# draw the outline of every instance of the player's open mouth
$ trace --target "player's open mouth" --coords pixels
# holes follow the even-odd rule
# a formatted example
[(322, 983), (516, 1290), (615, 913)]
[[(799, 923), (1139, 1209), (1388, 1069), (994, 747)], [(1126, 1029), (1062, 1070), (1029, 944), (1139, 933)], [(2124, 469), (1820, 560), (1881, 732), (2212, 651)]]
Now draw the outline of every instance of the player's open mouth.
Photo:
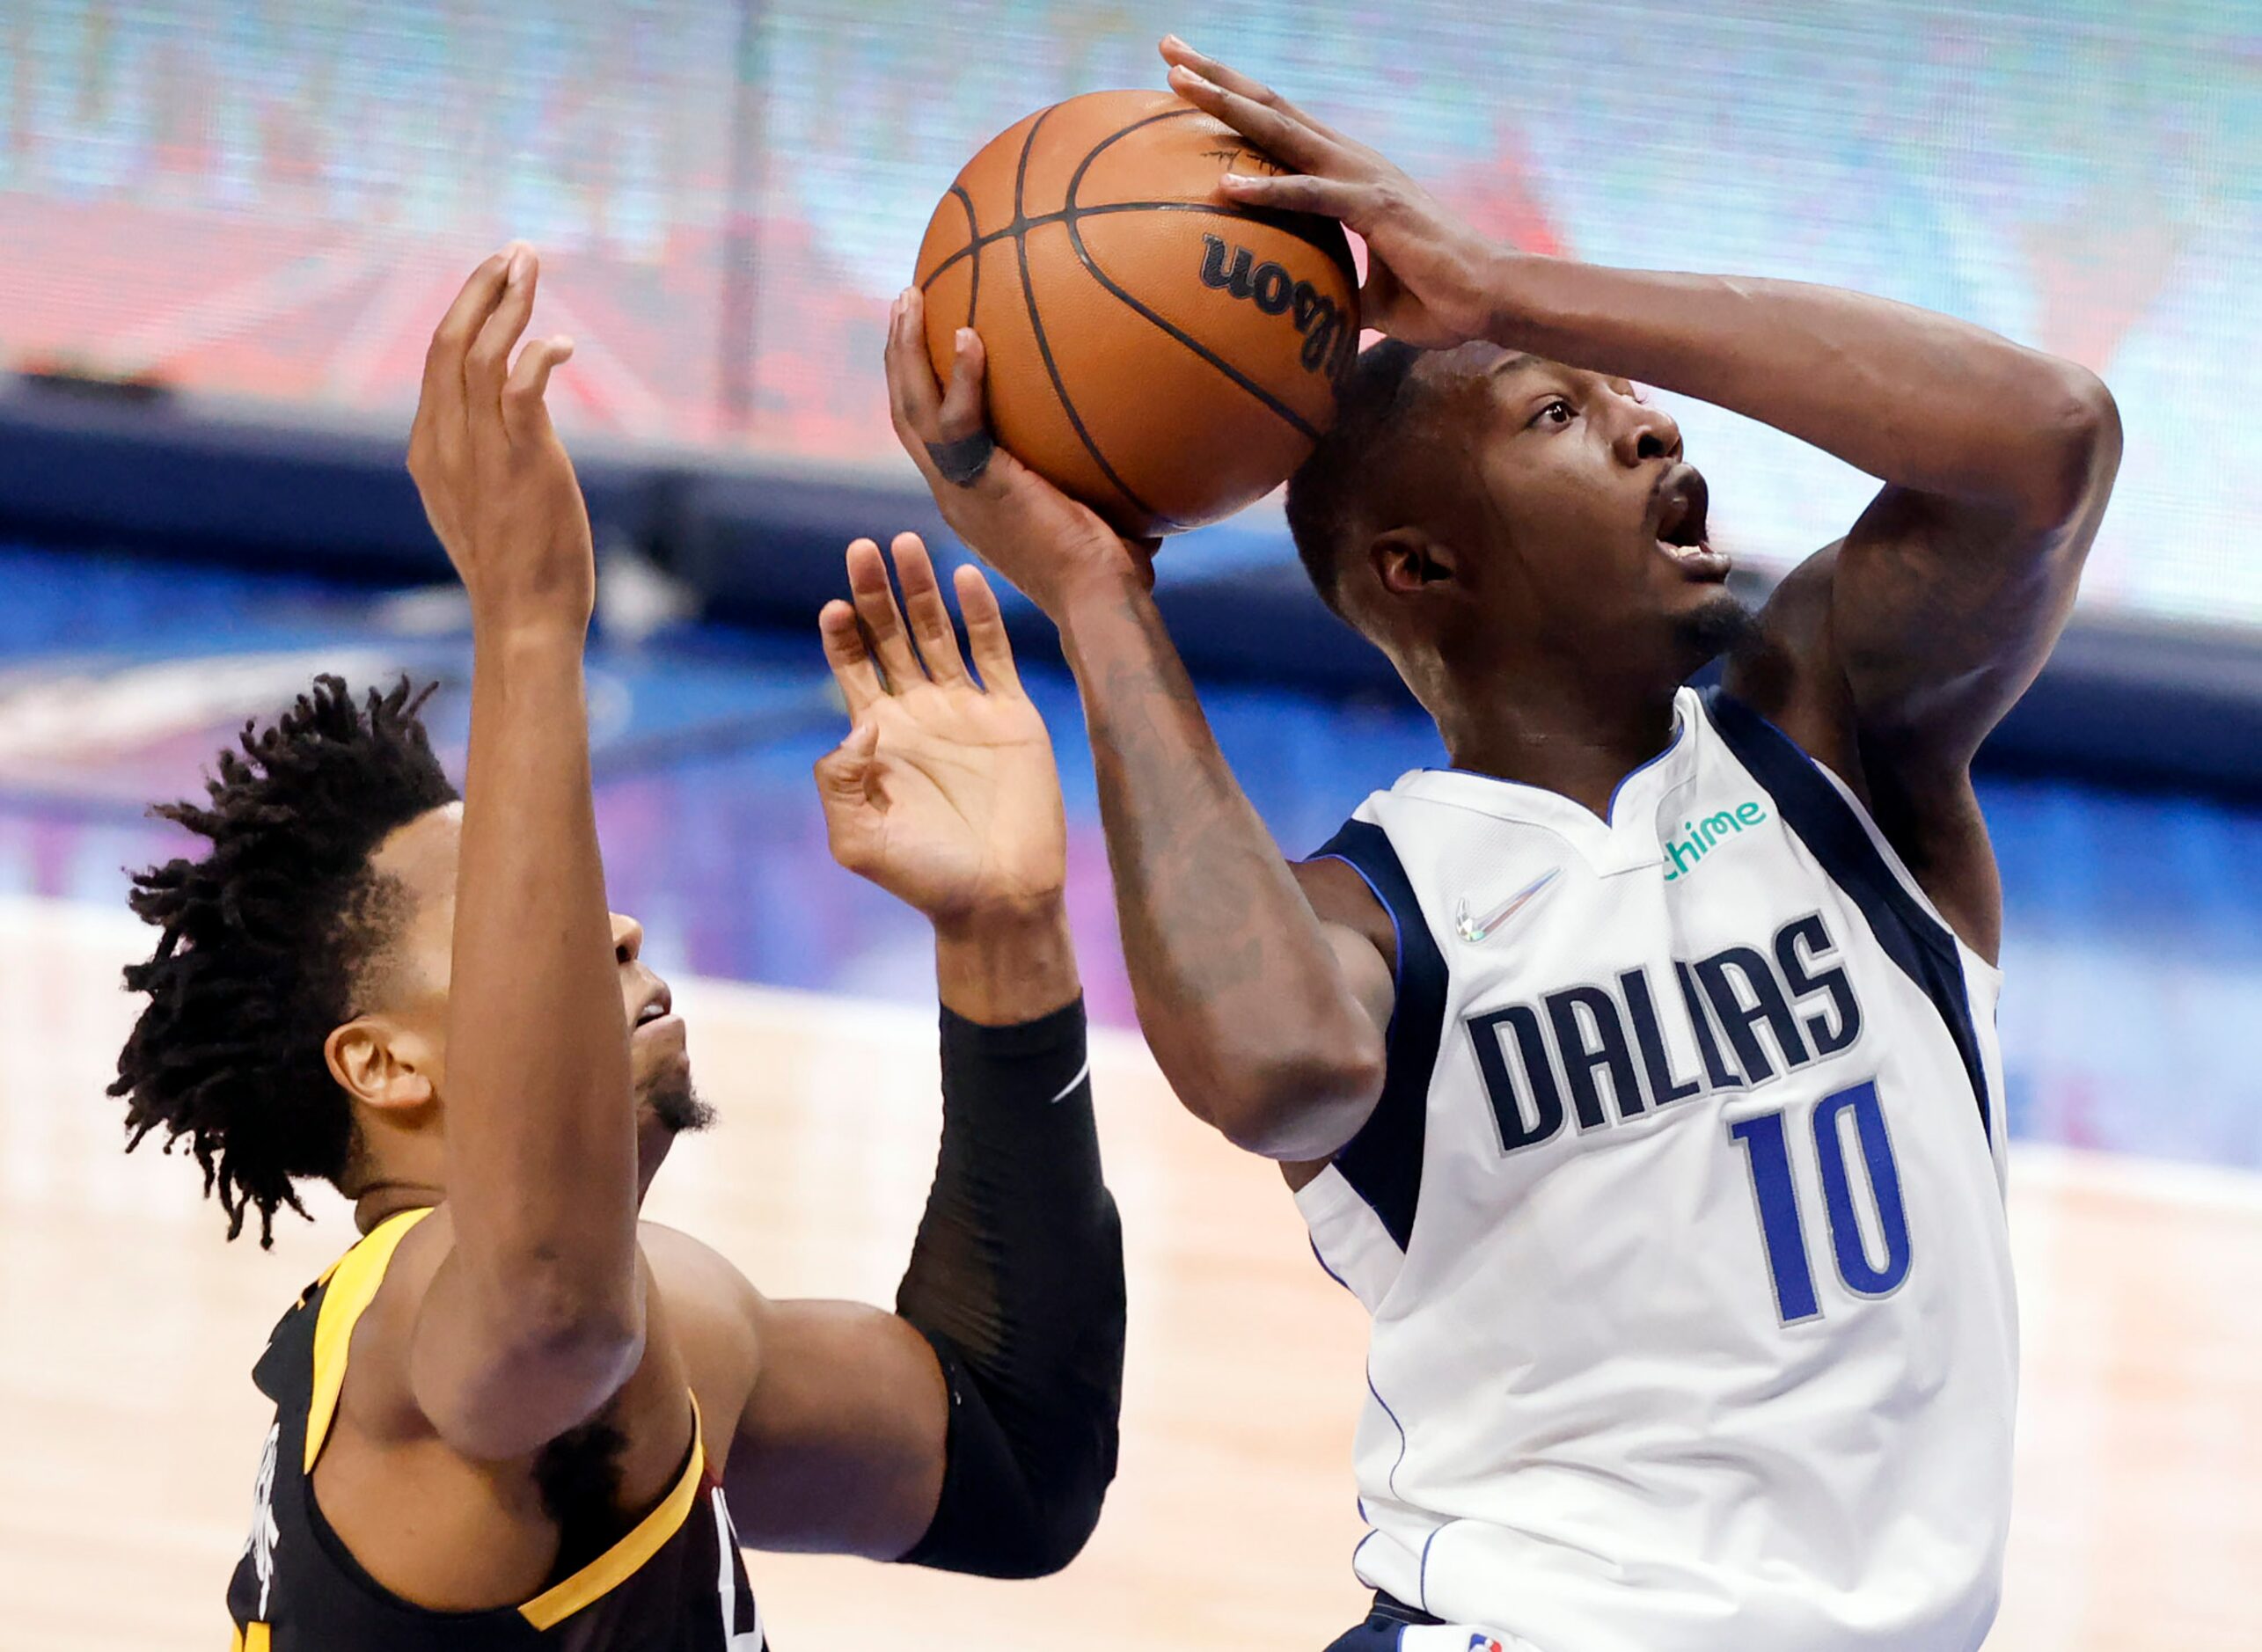
[(1710, 581), (1724, 580), (1732, 562), (1728, 554), (1709, 546), (1705, 537), (1709, 491), (1700, 471), (1684, 464), (1669, 472), (1658, 492), (1656, 543), (1659, 552), (1673, 561), (1690, 577)]
[(670, 990), (664, 983), (658, 985), (654, 994), (644, 1002), (636, 1014), (632, 1030), (633, 1034), (640, 1034), (665, 1023), (681, 1024), (672, 1013), (672, 998)]

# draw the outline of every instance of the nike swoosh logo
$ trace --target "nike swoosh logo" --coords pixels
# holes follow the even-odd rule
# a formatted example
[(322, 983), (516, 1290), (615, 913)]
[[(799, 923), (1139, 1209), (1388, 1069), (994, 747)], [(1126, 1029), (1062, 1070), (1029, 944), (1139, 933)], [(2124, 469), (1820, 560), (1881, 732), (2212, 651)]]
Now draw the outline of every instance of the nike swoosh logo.
[(1050, 1104), (1056, 1105), (1070, 1097), (1075, 1091), (1087, 1080), (1090, 1071), (1090, 1061), (1088, 1056), (1072, 1078), (1050, 1100)]
[(1481, 919), (1473, 921), (1470, 917), (1468, 902), (1465, 896), (1458, 903), (1455, 914), (1456, 928), (1462, 939), (1471, 942), (1480, 942), (1497, 930), (1554, 881), (1560, 873), (1561, 867), (1552, 867), (1503, 903), (1498, 908)]

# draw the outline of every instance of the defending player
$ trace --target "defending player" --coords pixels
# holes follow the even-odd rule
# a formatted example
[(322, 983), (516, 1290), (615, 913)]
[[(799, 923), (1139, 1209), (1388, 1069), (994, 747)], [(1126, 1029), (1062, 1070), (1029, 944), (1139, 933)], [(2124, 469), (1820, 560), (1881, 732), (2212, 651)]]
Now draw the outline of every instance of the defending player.
[(941, 1002), (944, 1120), (939, 1168), (893, 1314), (847, 1303), (768, 1301), (719, 1254), (637, 1214), (676, 1135), (704, 1122), (666, 986), (640, 961), (641, 929), (607, 909), (592, 812), (582, 655), (595, 583), (589, 521), (543, 398), (565, 342), (538, 340), (509, 361), (536, 296), (535, 258), (518, 248), (477, 270), (434, 337), (410, 457), (428, 513), (472, 598), (475, 638), (471, 755), (461, 805), (432, 756), (406, 686), (359, 706), (334, 678), (221, 759), (208, 803), (161, 809), (210, 845), (137, 877), (133, 905), (164, 937), (128, 982), (150, 999), (119, 1064), (131, 1136), (186, 1137), (237, 1230), (256, 1211), (263, 1235), (299, 1177), (329, 1180), (351, 1199), (364, 1238), (282, 1320), (255, 1375), (277, 1409), (258, 1479), (253, 1530), (228, 1593), (239, 1648), (370, 1652), (547, 1647), (718, 1652), (766, 1644), (737, 1545), (843, 1552), (997, 1576), (1034, 1576), (1066, 1564), (1092, 1529), (1114, 1466), (1124, 1321), (1119, 1230), (1101, 1173), (1085, 1068), (1082, 1006), (1062, 901), (1065, 836), (1048, 738), (1017, 681), (992, 594), (970, 574), (958, 587), (984, 687), (970, 679), (923, 547), (908, 536), (894, 548), (922, 669), (869, 541), (847, 556), (854, 603), (829, 604), (821, 630), (853, 728), (816, 771), (835, 856), (933, 920)]
[[(1270, 152), (1286, 175), (1225, 179), (1242, 204), (1333, 214), (1367, 240), (1366, 319), (1394, 335), (1358, 360), (1336, 427), (1290, 486), (1289, 522), (1321, 596), (1390, 659), (1438, 724), (1454, 768), (1413, 772), (1370, 799), (1317, 858), (1285, 866), (1221, 759), (1146, 588), (1141, 556), (1001, 452), (969, 483), (944, 481), (926, 447), (978, 437), (982, 352), (970, 340), (942, 395), (920, 350), (917, 295), (898, 313), (888, 358), (896, 423), (953, 525), (1057, 621), (1087, 706), (1127, 956), (1144, 1027), (1177, 1093), (1238, 1144), (1284, 1161), (1321, 1257), (1372, 1312), (1370, 1396), (1356, 1447), (1375, 1615), (1339, 1646), (1642, 1652), (1977, 1647), (1995, 1612), (2009, 1502), (2017, 1327), (2000, 1186), (2003, 1124), (1994, 1032), (2000, 888), (1968, 772), (1974, 749), (2036, 675), (2065, 618), (2119, 459), (2117, 413), (2094, 376), (1954, 320), (1818, 286), (1598, 269), (1488, 245), (1386, 161), (1173, 40), (1171, 84)], [(1794, 572), (1755, 617), (1724, 589), (1728, 558), (1705, 545), (1705, 486), (1643, 383), (1706, 398), (1807, 439), (1885, 482), (1847, 536)], [(1685, 679), (1729, 649), (1724, 688), (1701, 697)]]

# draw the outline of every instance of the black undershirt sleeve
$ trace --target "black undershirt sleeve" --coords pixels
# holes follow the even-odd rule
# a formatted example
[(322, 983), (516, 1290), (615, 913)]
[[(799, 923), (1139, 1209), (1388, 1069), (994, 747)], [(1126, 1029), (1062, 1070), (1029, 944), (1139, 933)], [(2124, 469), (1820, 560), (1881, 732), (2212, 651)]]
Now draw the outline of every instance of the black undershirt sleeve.
[(1124, 1336), (1124, 1291), (1119, 1220), (1102, 1178), (1090, 1093), (1084, 1010), (1080, 999), (1035, 1022), (990, 1028), (941, 1010), (943, 1126), (936, 1178), (897, 1299), (897, 1311), (933, 1345), (949, 1386), (951, 1405), (944, 1488), (931, 1525), (904, 1562), (995, 1577), (1041, 1576), (1067, 1565), (1091, 1534), (1116, 1466)]

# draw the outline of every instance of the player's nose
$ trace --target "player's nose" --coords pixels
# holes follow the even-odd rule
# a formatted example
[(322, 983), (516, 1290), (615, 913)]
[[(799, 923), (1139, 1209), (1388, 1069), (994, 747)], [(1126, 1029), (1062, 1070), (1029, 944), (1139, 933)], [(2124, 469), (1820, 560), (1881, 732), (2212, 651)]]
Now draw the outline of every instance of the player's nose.
[(624, 965), (633, 962), (641, 955), (645, 932), (641, 924), (633, 918), (624, 914), (611, 913), (610, 918), (613, 945), (617, 961)]
[(1678, 424), (1663, 407), (1629, 396), (1613, 396), (1616, 424), (1613, 445), (1621, 463), (1633, 467), (1659, 457), (1676, 462), (1682, 457), (1683, 444)]

